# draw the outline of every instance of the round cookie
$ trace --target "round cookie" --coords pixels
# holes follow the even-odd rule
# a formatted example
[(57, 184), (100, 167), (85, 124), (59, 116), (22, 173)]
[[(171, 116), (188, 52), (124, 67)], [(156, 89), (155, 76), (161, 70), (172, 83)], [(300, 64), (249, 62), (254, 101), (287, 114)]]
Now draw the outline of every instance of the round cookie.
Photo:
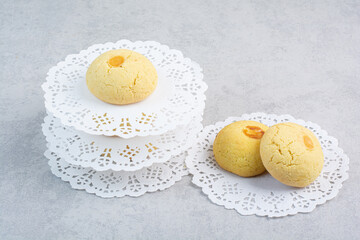
[(264, 172), (265, 168), (262, 163), (259, 150), (260, 146), (260, 141), (264, 133), (269, 128), (265, 125), (254, 121), (239, 121), (228, 125), (221, 130), (216, 137), (213, 146), (213, 150), (216, 160), (220, 167), (228, 171), (243, 177), (250, 177), (258, 175)]
[(286, 122), (274, 125), (268, 129), (261, 140), (260, 149), (261, 158), (266, 169), (274, 178), (287, 185), (295, 187), (305, 187), (314, 181), (320, 175), (324, 162), (324, 156), (319, 142), (315, 135), (308, 129), (298, 124)]
[(108, 103), (121, 105), (135, 103), (143, 100), (151, 94), (156, 88), (158, 80), (158, 76), (155, 68), (151, 62), (144, 56), (136, 52), (125, 49), (120, 49), (116, 50), (111, 50), (102, 54), (93, 61), (89, 67), (86, 74), (86, 83), (91, 93), (101, 100)]

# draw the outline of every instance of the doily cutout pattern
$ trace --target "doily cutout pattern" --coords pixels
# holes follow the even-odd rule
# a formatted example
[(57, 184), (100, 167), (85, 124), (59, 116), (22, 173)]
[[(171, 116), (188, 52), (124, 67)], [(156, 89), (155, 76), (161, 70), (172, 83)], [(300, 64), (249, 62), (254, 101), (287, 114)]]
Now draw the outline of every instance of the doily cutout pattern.
[(49, 159), (49, 163), (52, 173), (64, 181), (69, 182), (72, 188), (86, 191), (86, 192), (95, 194), (100, 197), (107, 198), (128, 196), (137, 197), (149, 192), (153, 192), (166, 189), (173, 185), (188, 173), (184, 163), (185, 153), (179, 155), (174, 157), (165, 163), (154, 163), (151, 167), (142, 169), (138, 171), (132, 172), (119, 171), (115, 172), (110, 170), (101, 172), (98, 172), (91, 168), (85, 168), (70, 164), (65, 161), (56, 154), (48, 150), (44, 154)]
[[(343, 150), (338, 147), (338, 142), (335, 138), (328, 136), (327, 132), (314, 123), (296, 119), (288, 115), (283, 115), (279, 116), (270, 114), (260, 113), (253, 113), (251, 114), (245, 114), (240, 117), (230, 117), (223, 122), (219, 122), (214, 125), (209, 125), (202, 130), (198, 137), (197, 144), (188, 151), (188, 155), (186, 159), (186, 164), (190, 172), (193, 176), (192, 182), (201, 188), (213, 203), (223, 206), (228, 209), (234, 209), (239, 213), (243, 215), (250, 215), (255, 214), (259, 216), (278, 217), (310, 212), (319, 204), (323, 204), (337, 195), (344, 181), (348, 178), (349, 160)], [(213, 155), (212, 145), (217, 133), (224, 127), (231, 123), (240, 120), (252, 120), (257, 121), (269, 126), (282, 122), (294, 122), (304, 126), (311, 130), (318, 138), (321, 144), (325, 158), (324, 166), (321, 174), (312, 184), (304, 188), (293, 188), (280, 183), (268, 173), (252, 178), (243, 178), (222, 169), (217, 164)]]
[(91, 135), (84, 132), (78, 131), (73, 128), (62, 125), (59, 119), (50, 114), (44, 118), (43, 132), (47, 140), (50, 144), (49, 150), (55, 153), (69, 163), (83, 167), (90, 167), (97, 171), (113, 170), (114, 171), (136, 171), (142, 168), (151, 166), (154, 163), (161, 163), (169, 160), (172, 156), (177, 155), (189, 148), (195, 143), (197, 134), (202, 130), (201, 117), (199, 116), (185, 126), (180, 126), (175, 130), (156, 136), (136, 137), (129, 139), (114, 137)]
[[(118, 136), (125, 138), (130, 138), (136, 136), (158, 135), (174, 129), (179, 125), (186, 125), (195, 116), (203, 113), (206, 98), (204, 93), (208, 87), (204, 81), (201, 67), (196, 63), (188, 58), (184, 58), (181, 52), (173, 49), (154, 41), (143, 41), (132, 42), (128, 40), (121, 40), (115, 43), (96, 44), (78, 54), (68, 55), (65, 60), (50, 69), (45, 82), (42, 87), (45, 92), (45, 107), (66, 126), (72, 126), (79, 130), (95, 135)], [(88, 66), (99, 55), (109, 50), (120, 48), (134, 50), (144, 55), (153, 63), (159, 74), (159, 85), (153, 94), (145, 100), (139, 103), (122, 106), (113, 105), (102, 102), (91, 95), (86, 86), (85, 77)], [(158, 90), (162, 91), (159, 98), (153, 96)], [(165, 100), (160, 96), (168, 94)]]

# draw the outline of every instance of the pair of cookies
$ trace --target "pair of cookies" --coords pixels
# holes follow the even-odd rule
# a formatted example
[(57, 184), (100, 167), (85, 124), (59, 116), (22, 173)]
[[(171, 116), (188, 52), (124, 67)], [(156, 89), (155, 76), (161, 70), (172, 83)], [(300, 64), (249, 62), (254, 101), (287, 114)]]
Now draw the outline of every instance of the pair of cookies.
[(237, 121), (223, 128), (217, 135), (213, 145), (213, 150), (217, 163), (224, 169), (240, 176), (245, 177), (251, 177), (261, 174), (267, 170), (274, 178), (287, 185), (297, 187), (305, 187), (314, 181), (319, 175), (322, 169), (324, 161), (324, 156), (319, 142), (315, 135), (308, 129), (300, 125), (293, 123), (282, 123), (269, 127), (261, 123), (253, 121)]

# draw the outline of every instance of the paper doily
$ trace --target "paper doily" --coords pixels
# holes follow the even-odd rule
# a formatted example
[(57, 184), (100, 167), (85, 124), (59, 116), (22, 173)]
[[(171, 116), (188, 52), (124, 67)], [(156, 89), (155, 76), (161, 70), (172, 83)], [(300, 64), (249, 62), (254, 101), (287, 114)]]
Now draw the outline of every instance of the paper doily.
[(166, 163), (157, 163), (148, 168), (144, 168), (138, 171), (132, 172), (119, 171), (115, 172), (110, 170), (101, 172), (98, 172), (91, 168), (85, 168), (68, 163), (51, 151), (47, 150), (44, 155), (49, 159), (49, 163), (52, 173), (64, 181), (69, 182), (72, 188), (84, 190), (89, 193), (94, 193), (98, 196), (106, 198), (129, 196), (135, 197), (140, 196), (148, 192), (153, 192), (166, 189), (173, 185), (177, 181), (181, 180), (182, 176), (187, 175), (188, 171), (185, 166), (184, 162), (185, 156), (185, 152), (179, 155), (174, 157)]
[[(248, 215), (255, 214), (260, 216), (279, 217), (300, 213), (311, 212), (317, 205), (322, 204), (336, 196), (343, 183), (348, 177), (348, 169), (349, 159), (338, 146), (338, 142), (335, 138), (328, 136), (327, 132), (323, 130), (317, 125), (313, 123), (295, 119), (288, 115), (282, 115), (280, 116), (262, 113), (254, 113), (250, 114), (245, 114), (240, 117), (233, 117), (221, 122), (205, 127), (198, 137), (197, 144), (188, 151), (188, 155), (186, 159), (186, 164), (190, 172), (193, 176), (192, 182), (201, 188), (211, 201), (228, 209), (234, 209), (243, 215)], [(321, 174), (310, 186), (303, 188), (293, 188), (280, 183), (268, 173), (252, 178), (242, 178), (226, 171), (220, 168), (216, 162), (213, 155), (212, 145), (217, 133), (224, 127), (231, 123), (240, 120), (251, 120), (258, 121), (269, 126), (282, 122), (294, 122), (304, 126), (312, 130), (319, 140), (323, 149), (325, 160), (323, 169)]]
[[(158, 135), (174, 129), (179, 125), (186, 125), (194, 116), (202, 114), (205, 106), (205, 93), (207, 86), (203, 80), (202, 70), (199, 65), (188, 58), (184, 58), (180, 51), (171, 49), (167, 46), (153, 41), (140, 42), (142, 41), (133, 42), (126, 40), (121, 40), (115, 43), (96, 44), (77, 54), (67, 56), (65, 60), (50, 69), (46, 81), (42, 86), (45, 93), (45, 106), (56, 117), (60, 119), (64, 125), (72, 126), (79, 130), (95, 135), (119, 136), (125, 138), (130, 138), (136, 136)], [(120, 48), (134, 50), (146, 56), (153, 64), (157, 70), (159, 78), (156, 90), (146, 99), (139, 103), (120, 106), (105, 103), (99, 100), (88, 91), (85, 78), (87, 69), (91, 62), (99, 55), (109, 50)]]
[(117, 171), (135, 171), (145, 167), (149, 167), (154, 163), (160, 163), (169, 160), (172, 156), (177, 155), (184, 151), (196, 142), (196, 136), (202, 128), (201, 117), (197, 117), (186, 126), (180, 126), (175, 130), (156, 136), (136, 137), (129, 139), (125, 139), (117, 137), (110, 137), (98, 135), (92, 135), (76, 130), (73, 128), (62, 125), (59, 119), (50, 114), (44, 118), (43, 132), (47, 140), (50, 144), (49, 150), (56, 153), (60, 157), (71, 164), (86, 167), (90, 167), (98, 171), (112, 170)]

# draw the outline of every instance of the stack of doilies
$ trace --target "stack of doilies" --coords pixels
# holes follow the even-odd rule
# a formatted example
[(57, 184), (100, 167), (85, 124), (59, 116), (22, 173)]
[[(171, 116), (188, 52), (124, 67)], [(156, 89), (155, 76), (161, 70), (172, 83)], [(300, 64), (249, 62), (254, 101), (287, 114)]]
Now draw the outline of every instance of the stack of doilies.
[[(48, 115), (44, 118), (43, 132), (46, 137), (48, 149), (45, 153), (52, 171), (55, 175), (70, 183), (72, 188), (79, 189), (84, 189), (88, 192), (103, 197), (139, 196), (145, 193), (164, 189), (169, 187), (188, 173), (184, 163), (186, 150), (195, 143), (197, 134), (202, 130), (202, 116), (205, 105), (205, 93), (207, 86), (203, 81), (202, 70), (198, 64), (183, 56), (180, 51), (170, 49), (166, 46), (153, 41), (145, 42), (131, 42), (127, 40), (122, 40), (115, 43), (97, 44), (77, 54), (67, 56), (65, 61), (59, 63), (49, 70), (46, 81), (42, 86), (45, 92), (45, 104)], [(92, 61), (101, 54), (109, 50), (122, 48), (129, 49), (141, 53), (151, 61), (157, 70), (159, 78), (157, 88), (153, 94), (145, 100), (139, 103), (122, 106), (108, 104), (99, 100), (91, 94), (87, 88), (85, 78), (87, 69)]]

